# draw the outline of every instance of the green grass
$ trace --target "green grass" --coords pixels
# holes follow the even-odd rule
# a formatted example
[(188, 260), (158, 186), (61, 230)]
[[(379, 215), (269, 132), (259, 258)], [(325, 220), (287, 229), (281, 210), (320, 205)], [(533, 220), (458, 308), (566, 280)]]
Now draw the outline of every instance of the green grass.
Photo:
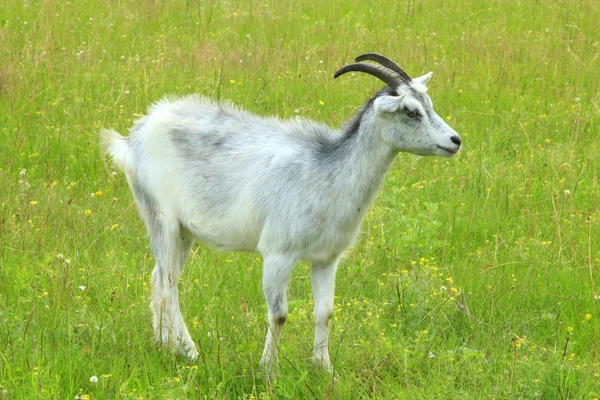
[[(600, 4), (596, 1), (381, 1), (377, 2), (249, 1), (242, 4), (213, 1), (62, 1), (26, 2), (7, 0), (0, 9), (0, 317), (0, 399), (144, 398), (246, 398), (591, 399), (600, 397), (600, 267), (598, 245), (600, 234), (600, 80)], [(299, 263), (290, 286), (290, 314), (283, 334), (280, 376), (270, 388), (261, 380), (258, 368), (266, 327), (266, 310), (260, 285), (261, 263), (256, 254), (218, 253), (199, 244), (189, 260), (180, 287), (183, 314), (202, 355), (193, 363), (154, 347), (149, 304), (152, 254), (125, 179), (102, 160), (96, 135), (102, 126), (124, 131), (155, 101), (165, 95), (197, 93), (228, 99), (260, 115), (299, 115), (341, 126), (382, 84), (362, 74), (333, 81), (332, 72), (367, 50), (381, 52), (400, 62), (411, 76), (434, 70), (430, 91), (437, 111), (462, 135), (464, 147), (461, 157), (451, 161), (400, 154), (363, 226), (359, 242), (340, 265), (330, 350), (339, 379), (335, 380), (310, 365), (313, 328), (308, 266)]]

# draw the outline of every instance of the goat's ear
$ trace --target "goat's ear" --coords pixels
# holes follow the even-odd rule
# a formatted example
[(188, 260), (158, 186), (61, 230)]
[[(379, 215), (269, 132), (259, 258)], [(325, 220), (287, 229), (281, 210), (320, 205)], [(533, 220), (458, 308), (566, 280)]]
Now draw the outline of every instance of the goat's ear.
[(399, 109), (402, 102), (405, 96), (404, 94), (400, 96), (382, 96), (375, 99), (374, 106), (375, 110), (379, 112), (387, 112), (391, 113), (395, 112)]
[(413, 81), (421, 85), (426, 86), (430, 79), (433, 73), (434, 72), (430, 72), (422, 76), (415, 78), (412, 79)]

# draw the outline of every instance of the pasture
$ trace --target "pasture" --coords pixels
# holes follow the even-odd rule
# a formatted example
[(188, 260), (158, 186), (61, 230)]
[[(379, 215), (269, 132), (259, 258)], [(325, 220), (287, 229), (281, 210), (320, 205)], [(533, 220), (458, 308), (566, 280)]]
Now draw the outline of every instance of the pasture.
[[(600, 79), (600, 3), (593, 0), (486, 1), (432, 0), (314, 2), (310, 1), (105, 1), (4, 1), (0, 11), (0, 393), (0, 399), (324, 398), (455, 399), (600, 399)], [(363, 52), (379, 52), (399, 62), (411, 77), (434, 71), (428, 90), (437, 112), (463, 137), (461, 157), (449, 160), (400, 154), (365, 220), (357, 245), (347, 252), (338, 269), (330, 349), (337, 380), (312, 365), (313, 308), (308, 265), (297, 264), (289, 288), (290, 311), (281, 341), (279, 378), (270, 386), (264, 383), (258, 368), (268, 322), (261, 286), (261, 259), (257, 254), (219, 253), (202, 245), (195, 246), (180, 283), (181, 311), (201, 355), (192, 362), (154, 345), (149, 306), (153, 260), (146, 234), (124, 176), (103, 160), (97, 139), (102, 126), (126, 134), (133, 121), (163, 96), (196, 93), (229, 100), (259, 115), (301, 116), (341, 127), (383, 84), (362, 73), (333, 80), (333, 72)]]

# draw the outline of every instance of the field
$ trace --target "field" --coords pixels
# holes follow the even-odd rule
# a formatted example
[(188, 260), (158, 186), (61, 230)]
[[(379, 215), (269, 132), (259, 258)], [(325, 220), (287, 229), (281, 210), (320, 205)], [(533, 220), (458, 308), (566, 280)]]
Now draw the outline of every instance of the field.
[[(594, 0), (356, 1), (337, 2), (250, 0), (241, 4), (230, 1), (6, 1), (0, 11), (0, 399), (324, 398), (443, 399), (600, 399), (600, 30), (600, 3)], [(97, 131), (107, 126), (123, 133), (162, 96), (198, 93), (231, 101), (260, 115), (302, 116), (341, 127), (383, 84), (363, 73), (333, 80), (333, 72), (363, 52), (379, 52), (396, 60), (413, 76), (435, 71), (428, 88), (436, 110), (464, 139), (461, 157), (449, 160), (400, 153), (365, 221), (357, 246), (348, 251), (339, 268), (330, 348), (337, 379), (312, 366), (313, 310), (308, 264), (297, 264), (289, 289), (290, 312), (282, 337), (279, 378), (270, 386), (261, 379), (259, 362), (267, 326), (261, 283), (261, 260), (258, 254), (219, 253), (200, 244), (195, 247), (180, 282), (181, 308), (201, 356), (192, 362), (154, 346), (149, 305), (153, 255), (126, 181), (100, 154)]]

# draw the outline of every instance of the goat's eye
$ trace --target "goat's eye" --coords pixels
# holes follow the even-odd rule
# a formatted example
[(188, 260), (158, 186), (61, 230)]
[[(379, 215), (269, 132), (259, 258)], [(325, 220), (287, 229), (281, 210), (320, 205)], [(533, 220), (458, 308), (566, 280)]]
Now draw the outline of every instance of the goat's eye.
[(411, 118), (415, 118), (415, 117), (419, 116), (419, 113), (415, 111), (409, 111), (405, 113), (407, 114), (406, 115)]

